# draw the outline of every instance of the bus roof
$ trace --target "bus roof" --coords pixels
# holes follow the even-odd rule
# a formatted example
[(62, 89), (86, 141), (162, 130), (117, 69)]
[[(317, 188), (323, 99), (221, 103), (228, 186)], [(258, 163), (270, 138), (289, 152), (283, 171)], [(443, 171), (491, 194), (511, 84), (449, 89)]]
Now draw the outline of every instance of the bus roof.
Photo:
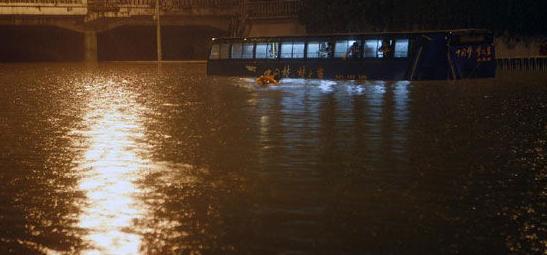
[(332, 33), (310, 34), (297, 35), (277, 36), (236, 37), (224, 37), (212, 38), (213, 41), (216, 40), (234, 41), (245, 40), (272, 40), (276, 39), (307, 38), (317, 38), (340, 37), (349, 37), (353, 36), (357, 37), (362, 36), (386, 36), (409, 35), (432, 34), (436, 33), (455, 34), (487, 34), (491, 33), (490, 31), (485, 29), (480, 29), (472, 28), (470, 29), (463, 29), (441, 30), (414, 31), (402, 32), (381, 32), (359, 33)]

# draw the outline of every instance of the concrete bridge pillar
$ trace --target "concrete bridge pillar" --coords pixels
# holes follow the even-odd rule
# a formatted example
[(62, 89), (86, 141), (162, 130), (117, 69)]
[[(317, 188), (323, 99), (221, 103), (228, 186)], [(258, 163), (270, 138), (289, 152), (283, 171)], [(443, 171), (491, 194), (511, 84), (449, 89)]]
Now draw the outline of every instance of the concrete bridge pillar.
[(87, 31), (85, 32), (84, 33), (84, 60), (87, 62), (97, 62), (97, 33), (94, 31)]

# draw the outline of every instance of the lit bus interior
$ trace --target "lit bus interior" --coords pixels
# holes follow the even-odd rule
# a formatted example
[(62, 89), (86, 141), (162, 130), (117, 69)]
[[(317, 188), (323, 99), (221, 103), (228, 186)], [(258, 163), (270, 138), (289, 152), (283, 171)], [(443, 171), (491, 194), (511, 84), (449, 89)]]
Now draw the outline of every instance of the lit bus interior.
[(213, 43), (210, 53), (209, 60), (242, 59), (270, 60), (281, 59), (312, 59), (316, 60), (325, 59), (367, 59), (386, 58), (390, 57), (397, 58), (407, 58), (409, 49), (409, 39), (384, 39), (348, 40), (347, 39), (334, 41), (324, 40), (313, 40), (307, 41), (293, 40), (269, 42), (245, 42), (237, 41), (232, 43), (228, 42)]

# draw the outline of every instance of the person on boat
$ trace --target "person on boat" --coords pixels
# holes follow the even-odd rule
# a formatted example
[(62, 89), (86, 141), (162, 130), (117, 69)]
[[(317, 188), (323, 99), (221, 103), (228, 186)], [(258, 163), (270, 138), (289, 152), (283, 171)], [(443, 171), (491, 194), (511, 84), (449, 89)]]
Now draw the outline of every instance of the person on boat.
[(275, 79), (275, 74), (272, 74), (272, 70), (268, 69), (264, 72), (264, 74), (260, 76), (256, 79), (256, 83), (260, 85), (276, 85), (278, 84), (278, 80)]
[(281, 73), (279, 69), (277, 68), (276, 68), (273, 74), (273, 78), (278, 84), (281, 78)]

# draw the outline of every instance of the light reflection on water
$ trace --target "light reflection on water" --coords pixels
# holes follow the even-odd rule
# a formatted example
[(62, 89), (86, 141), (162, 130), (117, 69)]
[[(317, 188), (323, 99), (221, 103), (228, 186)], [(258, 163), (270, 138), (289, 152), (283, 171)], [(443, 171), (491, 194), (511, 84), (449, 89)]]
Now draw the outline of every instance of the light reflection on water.
[(146, 213), (146, 207), (137, 197), (141, 191), (136, 183), (146, 170), (148, 161), (142, 157), (149, 153), (144, 145), (136, 140), (143, 140), (144, 132), (141, 118), (143, 107), (134, 101), (129, 91), (118, 84), (110, 81), (105, 84), (88, 84), (93, 92), (89, 96), (88, 112), (84, 116), (82, 130), (74, 130), (75, 133), (79, 133), (87, 147), (83, 156), (76, 169), (82, 176), (78, 187), (84, 192), (86, 199), (83, 204), (78, 226), (86, 232), (82, 239), (87, 242), (88, 248), (81, 254), (139, 254), (142, 237), (132, 229), (136, 220), (143, 217)]

